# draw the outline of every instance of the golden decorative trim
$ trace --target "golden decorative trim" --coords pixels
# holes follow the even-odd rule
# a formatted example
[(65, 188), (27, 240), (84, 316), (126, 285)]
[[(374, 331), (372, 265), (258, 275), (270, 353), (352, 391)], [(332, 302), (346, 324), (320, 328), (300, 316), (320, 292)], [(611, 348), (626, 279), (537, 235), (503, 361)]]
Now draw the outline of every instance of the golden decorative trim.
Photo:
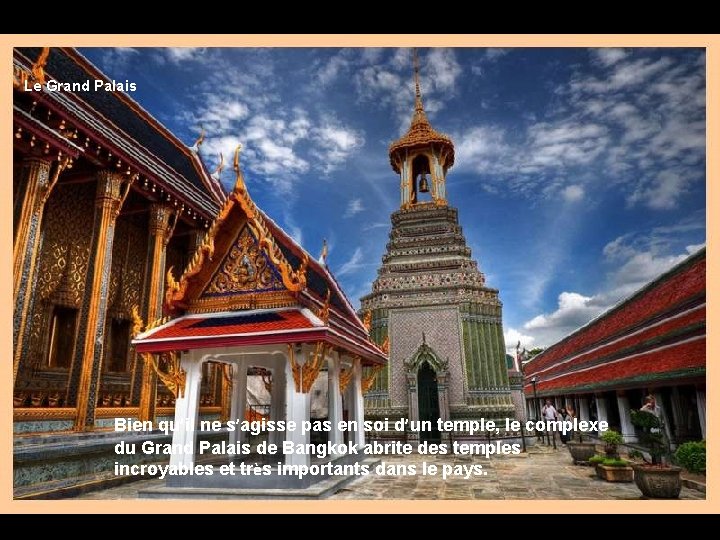
[[(186, 380), (186, 373), (180, 364), (180, 359), (176, 351), (160, 353), (160, 362), (156, 359), (154, 354), (148, 353), (140, 353), (143, 360), (151, 365), (157, 375), (176, 399), (179, 397), (184, 397), (184, 393)], [(161, 363), (166, 369), (161, 369)]]
[(24, 90), (26, 82), (45, 84), (46, 83), (45, 68), (50, 51), (50, 47), (43, 47), (37, 59), (31, 67), (29, 72), (18, 66), (14, 66), (13, 73), (13, 88)]
[(247, 309), (274, 308), (286, 307), (296, 305), (297, 301), (286, 290), (281, 291), (270, 291), (259, 293), (247, 293), (234, 295), (215, 297), (205, 297), (189, 304), (186, 307), (188, 313), (206, 313), (232, 309), (232, 310)]
[(221, 174), (224, 168), (224, 157), (221, 151), (219, 154), (220, 160), (218, 165), (212, 174), (213, 176), (217, 175), (219, 177)]
[(374, 383), (377, 376), (380, 372), (384, 366), (380, 365), (374, 365), (370, 370), (367, 376), (362, 378), (361, 388), (363, 394), (367, 393)]
[(380, 348), (386, 355), (389, 354), (389, 350), (390, 346), (389, 341), (389, 336), (386, 336), (384, 341), (383, 342), (380, 346)]
[(370, 332), (372, 324), (372, 312), (373, 311), (369, 310), (364, 314), (363, 319), (363, 325), (368, 333), (369, 332)]
[(339, 376), (339, 380), (340, 392), (343, 393), (347, 387), (349, 383), (352, 378), (354, 366), (349, 367), (341, 367)]
[(142, 329), (144, 325), (144, 322), (139, 313), (139, 309), (137, 304), (132, 306), (131, 313), (132, 321), (133, 325), (131, 330), (131, 334), (133, 339), (142, 332)]
[(304, 365), (300, 366), (295, 359), (294, 345), (288, 344), (288, 357), (291, 365), (296, 392), (305, 393), (309, 392), (324, 364), (325, 356), (331, 349), (323, 342), (316, 342), (314, 350), (312, 354), (312, 358), (306, 361)]
[(322, 320), (323, 324), (327, 326), (329, 321), (330, 311), (330, 305), (331, 291), (329, 287), (328, 289), (322, 307), (317, 311), (316, 315)]
[(15, 408), (13, 411), (13, 421), (51, 420), (74, 419), (77, 412), (77, 408)]
[(60, 174), (68, 165), (70, 158), (66, 157), (58, 162), (56, 166), (55, 171), (49, 182), (43, 187), (40, 196), (38, 207), (36, 208), (36, 212), (41, 211), (50, 196), (53, 189), (57, 183)]
[(139, 407), (100, 407), (96, 409), (95, 418), (104, 418), (127, 417), (136, 417), (139, 413)]
[(167, 306), (171, 309), (186, 308), (189, 300), (186, 296), (190, 280), (199, 273), (207, 261), (211, 261), (215, 251), (214, 240), (218, 232), (235, 205), (239, 204), (246, 216), (248, 225), (256, 238), (260, 248), (264, 250), (270, 260), (278, 269), (281, 275), (283, 284), (290, 292), (297, 293), (306, 287), (306, 273), (309, 260), (307, 253), (303, 253), (300, 266), (294, 271), (285, 258), (280, 248), (276, 243), (268, 227), (247, 190), (239, 163), (241, 144), (236, 149), (234, 160), (234, 169), (236, 173), (236, 182), (233, 190), (192, 257), (180, 279), (177, 282), (172, 274), (172, 266), (168, 271), (166, 277), (167, 285), (165, 299)]
[(205, 131), (203, 127), (201, 127), (201, 132), (197, 140), (195, 141), (194, 146), (195, 149), (198, 150), (204, 141), (205, 137)]

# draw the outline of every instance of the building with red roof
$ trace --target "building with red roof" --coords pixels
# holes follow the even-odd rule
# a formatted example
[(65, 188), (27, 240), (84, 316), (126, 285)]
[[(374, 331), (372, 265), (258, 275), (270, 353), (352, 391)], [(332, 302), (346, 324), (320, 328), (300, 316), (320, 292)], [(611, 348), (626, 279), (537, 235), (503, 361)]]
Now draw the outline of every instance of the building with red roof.
[(620, 303), (536, 356), (524, 366), (524, 389), (530, 416), (537, 416), (540, 403), (549, 397), (557, 407), (571, 405), (581, 419), (606, 420), (629, 441), (636, 440), (635, 428), (630, 421), (630, 409), (640, 409), (645, 397), (652, 394), (660, 407), (673, 444), (689, 440), (704, 439), (706, 434), (705, 400), (706, 346), (706, 252), (703, 248)]

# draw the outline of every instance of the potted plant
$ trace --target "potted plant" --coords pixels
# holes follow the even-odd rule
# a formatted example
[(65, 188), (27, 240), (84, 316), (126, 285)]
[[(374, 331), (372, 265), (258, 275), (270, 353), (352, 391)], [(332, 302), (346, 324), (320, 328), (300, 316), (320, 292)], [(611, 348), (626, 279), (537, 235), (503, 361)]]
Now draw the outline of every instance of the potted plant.
[(577, 465), (590, 465), (589, 459), (595, 454), (595, 443), (591, 441), (583, 441), (582, 431), (576, 431), (577, 439), (569, 440), (566, 445), (573, 459), (573, 463)]
[(602, 462), (595, 466), (599, 477), (609, 482), (632, 482), (634, 477), (633, 469), (628, 462), (618, 457), (605, 457)]
[(680, 473), (682, 468), (669, 465), (667, 459), (669, 448), (664, 435), (664, 423), (656, 414), (643, 410), (631, 410), (631, 423), (639, 429), (639, 436), (640, 442), (647, 450), (651, 457), (651, 463), (643, 462), (632, 465), (636, 485), (645, 496), (651, 498), (678, 498), (682, 488)]
[(607, 457), (618, 458), (618, 445), (623, 444), (624, 440), (621, 434), (616, 431), (612, 430), (607, 430), (600, 436), (600, 440), (605, 443), (604, 450)]

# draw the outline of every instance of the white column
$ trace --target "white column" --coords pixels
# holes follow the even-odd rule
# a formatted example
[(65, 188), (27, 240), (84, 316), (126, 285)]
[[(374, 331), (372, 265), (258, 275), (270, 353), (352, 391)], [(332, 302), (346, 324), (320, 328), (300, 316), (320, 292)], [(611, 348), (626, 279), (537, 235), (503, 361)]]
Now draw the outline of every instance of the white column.
[(596, 397), (597, 415), (599, 421), (607, 421), (608, 419), (607, 412), (607, 408), (606, 401), (604, 397)]
[[(238, 362), (233, 365), (233, 381), (230, 419), (244, 421), (247, 405), (247, 359), (241, 358)], [(229, 432), (229, 441), (231, 444), (242, 443), (244, 439), (244, 434), (237, 426), (234, 431)]]
[(348, 398), (349, 406), (349, 420), (353, 420), (357, 422), (357, 429), (349, 433), (351, 442), (358, 444), (360, 451), (365, 446), (365, 434), (363, 429), (364, 415), (364, 402), (362, 392), (362, 367), (360, 359), (355, 359), (353, 367), (353, 373), (351, 381), (349, 385), (350, 386)]
[(660, 409), (660, 418), (664, 425), (664, 434), (671, 449), (674, 450), (675, 443), (675, 439), (674, 435), (671, 431), (669, 423), (669, 414), (671, 414), (663, 400), (662, 394), (658, 391), (652, 394), (655, 398), (656, 404)]
[(328, 357), (328, 418), (331, 423), (331, 430), (329, 434), (329, 443), (340, 444), (343, 442), (343, 434), (338, 427), (339, 422), (343, 420), (342, 411), (342, 397), (340, 393), (339, 377), (340, 371), (340, 360), (339, 353), (334, 353), (332, 357)]
[[(297, 427), (295, 430), (286, 432), (285, 441), (293, 443), (294, 446), (298, 444), (309, 444), (310, 440), (310, 432), (302, 433), (302, 422), (310, 419), (311, 402), (310, 393), (303, 393), (295, 391), (295, 385), (291, 366), (289, 360), (287, 360), (285, 373), (286, 383), (286, 420), (295, 422)], [(291, 453), (285, 455), (285, 464), (290, 465), (310, 465), (311, 457), (309, 454), (301, 454)], [(304, 351), (300, 353), (296, 353), (296, 358), (302, 365), (304, 358), (299, 358), (307, 353)]]
[(627, 442), (637, 442), (637, 437), (634, 425), (632, 424), (630, 416), (630, 410), (629, 399), (625, 396), (618, 395), (617, 398), (620, 420), (622, 435), (626, 443)]
[(182, 353), (181, 366), (186, 372), (184, 396), (177, 395), (175, 409), (174, 431), (172, 441), (173, 445), (180, 445), (188, 451), (178, 454), (172, 454), (170, 460), (170, 466), (178, 466), (193, 467), (195, 459), (195, 439), (198, 419), (200, 391), (202, 376), (202, 357), (196, 352)]
[[(286, 381), (284, 359), (282, 364), (273, 368), (272, 372), (270, 418), (276, 422), (284, 420), (285, 412)], [(271, 431), (268, 436), (268, 443), (280, 446), (282, 445), (284, 434), (278, 431)], [(290, 379), (292, 383), (292, 377)]]
[(696, 398), (698, 410), (698, 416), (702, 435), (703, 439), (706, 439), (706, 395), (705, 390), (696, 389)]
[(588, 398), (582, 397), (584, 398), (579, 398), (579, 419), (587, 422), (590, 418), (589, 407), (589, 402)]

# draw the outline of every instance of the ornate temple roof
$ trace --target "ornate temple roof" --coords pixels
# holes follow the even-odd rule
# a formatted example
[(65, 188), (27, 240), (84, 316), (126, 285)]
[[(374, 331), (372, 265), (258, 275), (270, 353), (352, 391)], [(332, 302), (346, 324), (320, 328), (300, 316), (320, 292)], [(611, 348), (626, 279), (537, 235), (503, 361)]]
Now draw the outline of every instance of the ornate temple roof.
[[(155, 176), (156, 180), (183, 199), (192, 198), (207, 214), (212, 215), (224, 199), (225, 195), (220, 183), (210, 175), (196, 154), (128, 95), (121, 92), (94, 91), (91, 87), (90, 91), (77, 90), (72, 92), (43, 92), (42, 98), (53, 101), (53, 105), (67, 111), (86, 127), (95, 131), (97, 135), (105, 138), (125, 154), (127, 159), (136, 161), (139, 167), (143, 167)], [(75, 49), (52, 47), (48, 56), (45, 70), (49, 78), (63, 82), (84, 82), (90, 79), (109, 81), (108, 77)], [(30, 59), (38, 57), (42, 49), (30, 47), (15, 48), (16, 58), (28, 65), (33, 64)]]
[(358, 355), (370, 363), (384, 363), (386, 354), (369, 339), (368, 332), (329, 270), (313, 258), (275, 223), (260, 211), (249, 196), (239, 164), (239, 147), (235, 155), (234, 165), (237, 176), (235, 187), (179, 279), (175, 280), (172, 269), (168, 270), (164, 310), (174, 318), (169, 321), (152, 323), (134, 342), (141, 352), (246, 344), (292, 343), (322, 340)]
[(454, 146), (450, 137), (435, 130), (431, 125), (424, 110), (420, 88), (418, 60), (416, 52), (414, 56), (415, 68), (415, 109), (409, 129), (402, 137), (391, 144), (389, 150), (390, 162), (393, 169), (396, 173), (400, 173), (398, 165), (400, 160), (396, 159), (403, 150), (407, 150), (435, 145), (445, 147), (448, 156), (446, 162), (448, 168), (454, 164)]

